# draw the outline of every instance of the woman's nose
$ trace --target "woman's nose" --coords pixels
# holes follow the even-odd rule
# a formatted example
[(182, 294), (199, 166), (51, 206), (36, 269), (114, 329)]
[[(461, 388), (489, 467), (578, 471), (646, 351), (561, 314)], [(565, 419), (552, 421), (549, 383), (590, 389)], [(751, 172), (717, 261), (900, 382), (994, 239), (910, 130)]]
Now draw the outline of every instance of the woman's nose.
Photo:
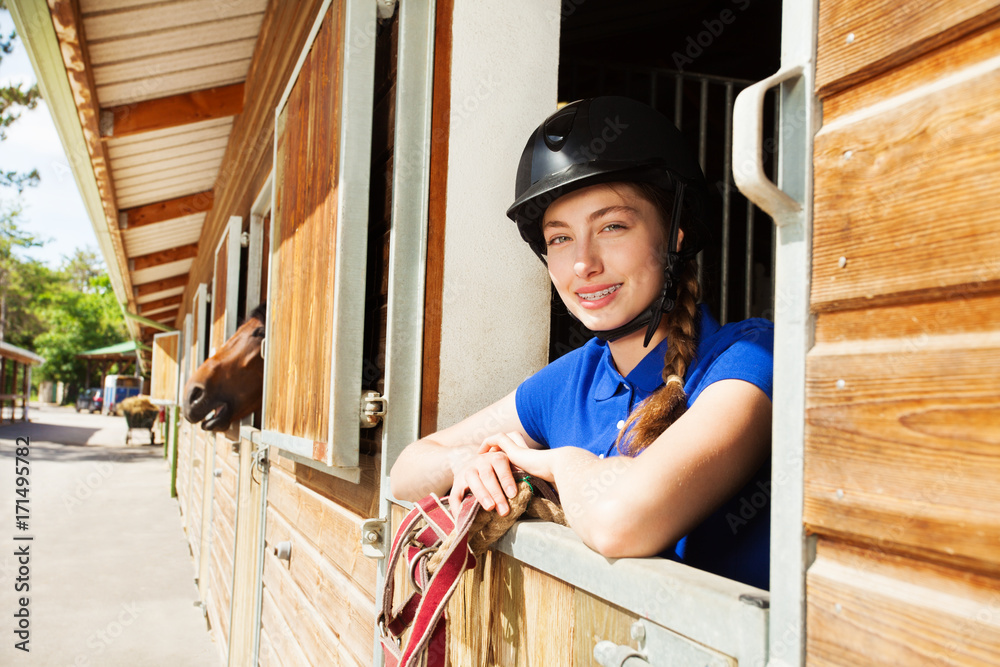
[(601, 262), (596, 249), (593, 244), (587, 242), (577, 243), (577, 251), (574, 266), (575, 274), (579, 277), (586, 277), (599, 272), (601, 268)]

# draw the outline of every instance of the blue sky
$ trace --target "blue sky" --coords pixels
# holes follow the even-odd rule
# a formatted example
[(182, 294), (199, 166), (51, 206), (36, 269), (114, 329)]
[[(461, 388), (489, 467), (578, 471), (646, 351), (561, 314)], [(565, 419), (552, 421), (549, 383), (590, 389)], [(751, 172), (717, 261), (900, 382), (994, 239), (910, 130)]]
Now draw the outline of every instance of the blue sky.
[[(7, 128), (7, 140), (0, 143), (0, 168), (7, 170), (28, 171), (37, 167), (41, 177), (41, 184), (35, 188), (27, 188), (21, 198), (23, 212), (22, 225), (25, 230), (48, 240), (43, 247), (30, 249), (19, 253), (41, 260), (55, 269), (65, 256), (70, 256), (78, 248), (88, 248), (99, 251), (93, 228), (85, 210), (46, 104), (43, 100), (35, 110), (22, 112), (20, 119)], [(0, 85), (15, 82), (31, 83), (35, 81), (35, 76), (23, 45), (18, 41), (13, 54), (5, 55), (0, 66)], [(0, 30), (5, 35), (9, 35), (14, 26), (8, 11), (0, 11)], [(16, 190), (6, 189), (0, 190), (0, 198), (9, 201), (16, 198)]]

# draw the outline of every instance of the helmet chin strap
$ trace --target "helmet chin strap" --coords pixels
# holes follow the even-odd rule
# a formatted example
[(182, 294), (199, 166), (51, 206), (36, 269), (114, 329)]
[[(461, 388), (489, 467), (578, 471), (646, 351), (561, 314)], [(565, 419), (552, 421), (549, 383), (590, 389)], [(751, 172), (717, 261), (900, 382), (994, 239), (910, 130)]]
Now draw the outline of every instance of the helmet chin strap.
[(683, 182), (677, 182), (671, 213), (671, 222), (664, 271), (664, 281), (661, 293), (646, 309), (629, 322), (615, 329), (603, 331), (590, 331), (594, 336), (603, 341), (613, 341), (646, 327), (646, 332), (643, 344), (644, 348), (648, 346), (660, 323), (663, 314), (671, 312), (675, 305), (677, 292), (676, 288), (677, 276), (682, 261), (681, 254), (676, 252), (679, 232), (679, 222), (683, 203), (685, 186)]

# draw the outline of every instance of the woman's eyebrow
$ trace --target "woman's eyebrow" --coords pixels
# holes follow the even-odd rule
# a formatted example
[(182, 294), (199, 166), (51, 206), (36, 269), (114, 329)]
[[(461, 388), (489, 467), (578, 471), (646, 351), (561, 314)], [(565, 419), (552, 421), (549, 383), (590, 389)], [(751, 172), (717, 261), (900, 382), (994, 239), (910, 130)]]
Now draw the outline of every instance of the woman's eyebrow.
[(543, 222), (542, 229), (543, 231), (547, 229), (555, 227), (564, 228), (568, 227), (568, 224), (566, 222), (559, 220), (551, 220)]
[(637, 210), (633, 207), (625, 205), (612, 205), (592, 212), (589, 216), (589, 221), (593, 221), (610, 214), (626, 213), (631, 214), (637, 213)]

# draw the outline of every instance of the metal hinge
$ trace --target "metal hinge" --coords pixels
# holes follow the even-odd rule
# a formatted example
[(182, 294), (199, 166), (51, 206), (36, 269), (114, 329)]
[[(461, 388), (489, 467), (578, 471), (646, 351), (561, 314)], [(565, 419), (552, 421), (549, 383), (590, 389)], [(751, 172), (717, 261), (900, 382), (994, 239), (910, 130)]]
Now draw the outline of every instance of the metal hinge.
[(372, 558), (380, 559), (387, 557), (387, 544), (385, 539), (385, 535), (388, 525), (388, 520), (385, 518), (367, 519), (362, 523), (361, 530), (361, 543), (363, 555)]
[(362, 428), (372, 428), (378, 425), (386, 414), (387, 406), (387, 399), (376, 391), (372, 390), (368, 390), (362, 393), (361, 399), (360, 420), (360, 424)]
[(269, 464), (268, 455), (268, 444), (261, 442), (255, 442), (257, 448), (255, 450), (252, 455), (252, 460), (253, 464), (260, 472), (265, 473)]

